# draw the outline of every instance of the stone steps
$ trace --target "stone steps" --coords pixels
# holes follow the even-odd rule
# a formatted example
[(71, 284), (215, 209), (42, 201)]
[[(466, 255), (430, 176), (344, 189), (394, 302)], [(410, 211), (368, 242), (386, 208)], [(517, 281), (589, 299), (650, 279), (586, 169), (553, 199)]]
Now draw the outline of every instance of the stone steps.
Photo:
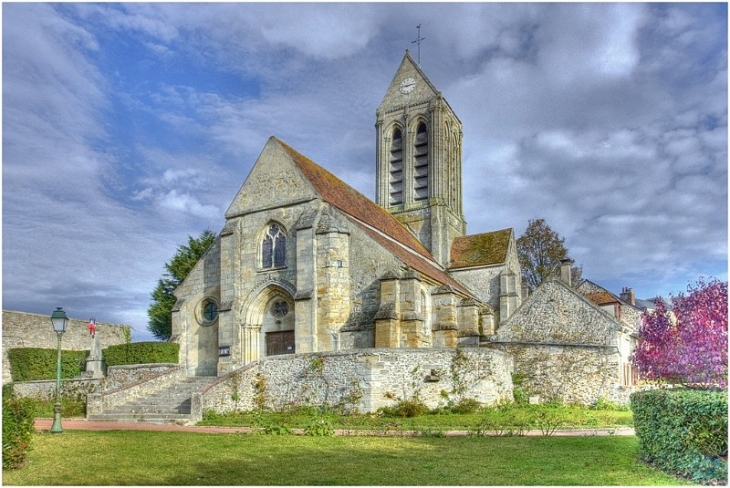
[(202, 390), (217, 380), (217, 377), (192, 377), (178, 383), (161, 388), (144, 396), (109, 409), (101, 414), (87, 416), (87, 420), (126, 422), (143, 422), (163, 424), (168, 423), (191, 423), (191, 398), (194, 393)]

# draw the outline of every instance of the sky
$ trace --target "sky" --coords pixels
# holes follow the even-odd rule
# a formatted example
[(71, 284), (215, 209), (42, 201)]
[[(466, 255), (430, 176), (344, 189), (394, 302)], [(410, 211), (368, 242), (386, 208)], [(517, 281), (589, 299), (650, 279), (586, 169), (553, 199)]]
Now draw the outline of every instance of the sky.
[(217, 234), (223, 228), (225, 212), (270, 136), (276, 136), (373, 200), (375, 189), (375, 113), (407, 49), (418, 59), (417, 26), (421, 24), (420, 66), (462, 120), (464, 205), (469, 235), (512, 227), (518, 238), (532, 219), (542, 219), (564, 239), (570, 254), (587, 278), (617, 294), (631, 286), (639, 299), (678, 294), (701, 277), (727, 279), (728, 136), (727, 123), (727, 4), (427, 3), (214, 3), (6, 3), (2, 4), (2, 308), (48, 315), (61, 305), (71, 318), (132, 325), (134, 341), (153, 340), (147, 329), (150, 295), (178, 247), (208, 228)]

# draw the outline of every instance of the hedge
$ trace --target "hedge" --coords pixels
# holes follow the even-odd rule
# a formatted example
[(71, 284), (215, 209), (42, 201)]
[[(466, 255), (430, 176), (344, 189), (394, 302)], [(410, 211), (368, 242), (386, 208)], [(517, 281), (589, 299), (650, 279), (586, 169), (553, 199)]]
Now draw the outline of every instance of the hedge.
[[(58, 349), (26, 348), (13, 348), (8, 351), (12, 379), (16, 382), (24, 381), (56, 379)], [(62, 364), (61, 378), (73, 378), (79, 376), (85, 369), (86, 359), (89, 354), (88, 350), (77, 351), (67, 350), (61, 350)]]
[(108, 366), (159, 363), (178, 363), (179, 353), (179, 344), (167, 342), (139, 342), (137, 343), (129, 343), (111, 346), (103, 350), (103, 356)]
[(639, 455), (645, 461), (661, 469), (703, 484), (727, 484), (727, 462), (721, 457), (727, 455), (728, 431), (728, 402), (727, 391), (674, 388), (637, 392), (631, 395), (631, 404), (636, 435), (639, 441)]
[(2, 449), (3, 469), (15, 469), (20, 467), (25, 463), (27, 452), (30, 448), (34, 427), (34, 402), (28, 398), (16, 398), (13, 394), (12, 383), (2, 386)]

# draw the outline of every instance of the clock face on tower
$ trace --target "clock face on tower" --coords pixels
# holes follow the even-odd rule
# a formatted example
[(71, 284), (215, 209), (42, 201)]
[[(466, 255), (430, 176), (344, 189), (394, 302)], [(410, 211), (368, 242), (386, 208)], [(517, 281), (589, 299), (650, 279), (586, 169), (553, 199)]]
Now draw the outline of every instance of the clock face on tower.
[(400, 85), (399, 89), (402, 94), (408, 94), (412, 92), (415, 88), (416, 87), (416, 83), (415, 79), (408, 77), (410, 78), (405, 78), (400, 84)]

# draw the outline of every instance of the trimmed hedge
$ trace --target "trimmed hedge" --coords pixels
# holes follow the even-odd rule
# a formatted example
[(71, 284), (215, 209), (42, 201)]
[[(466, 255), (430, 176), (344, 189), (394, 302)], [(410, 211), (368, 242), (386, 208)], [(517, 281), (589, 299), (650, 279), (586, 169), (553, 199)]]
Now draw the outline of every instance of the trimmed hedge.
[(645, 461), (665, 471), (670, 472), (703, 484), (727, 484), (727, 463), (721, 456), (727, 456), (728, 430), (728, 402), (727, 391), (676, 388), (637, 392), (631, 395), (631, 407), (633, 414), (636, 435), (639, 441), (639, 455)]
[(103, 350), (103, 355), (107, 365), (112, 366), (140, 364), (163, 363), (178, 363), (179, 353), (179, 344), (167, 342), (139, 342), (137, 343), (130, 343), (111, 346)]
[(2, 451), (3, 469), (17, 469), (25, 463), (27, 452), (30, 448), (34, 429), (34, 402), (28, 398), (16, 398), (13, 394), (13, 388), (12, 383), (2, 386)]
[[(57, 357), (57, 349), (25, 348), (13, 348), (8, 351), (8, 357), (13, 381), (51, 380), (56, 379)], [(77, 351), (67, 350), (61, 350), (62, 367), (61, 378), (73, 378), (81, 374), (85, 369), (86, 359), (89, 354), (88, 350)]]

